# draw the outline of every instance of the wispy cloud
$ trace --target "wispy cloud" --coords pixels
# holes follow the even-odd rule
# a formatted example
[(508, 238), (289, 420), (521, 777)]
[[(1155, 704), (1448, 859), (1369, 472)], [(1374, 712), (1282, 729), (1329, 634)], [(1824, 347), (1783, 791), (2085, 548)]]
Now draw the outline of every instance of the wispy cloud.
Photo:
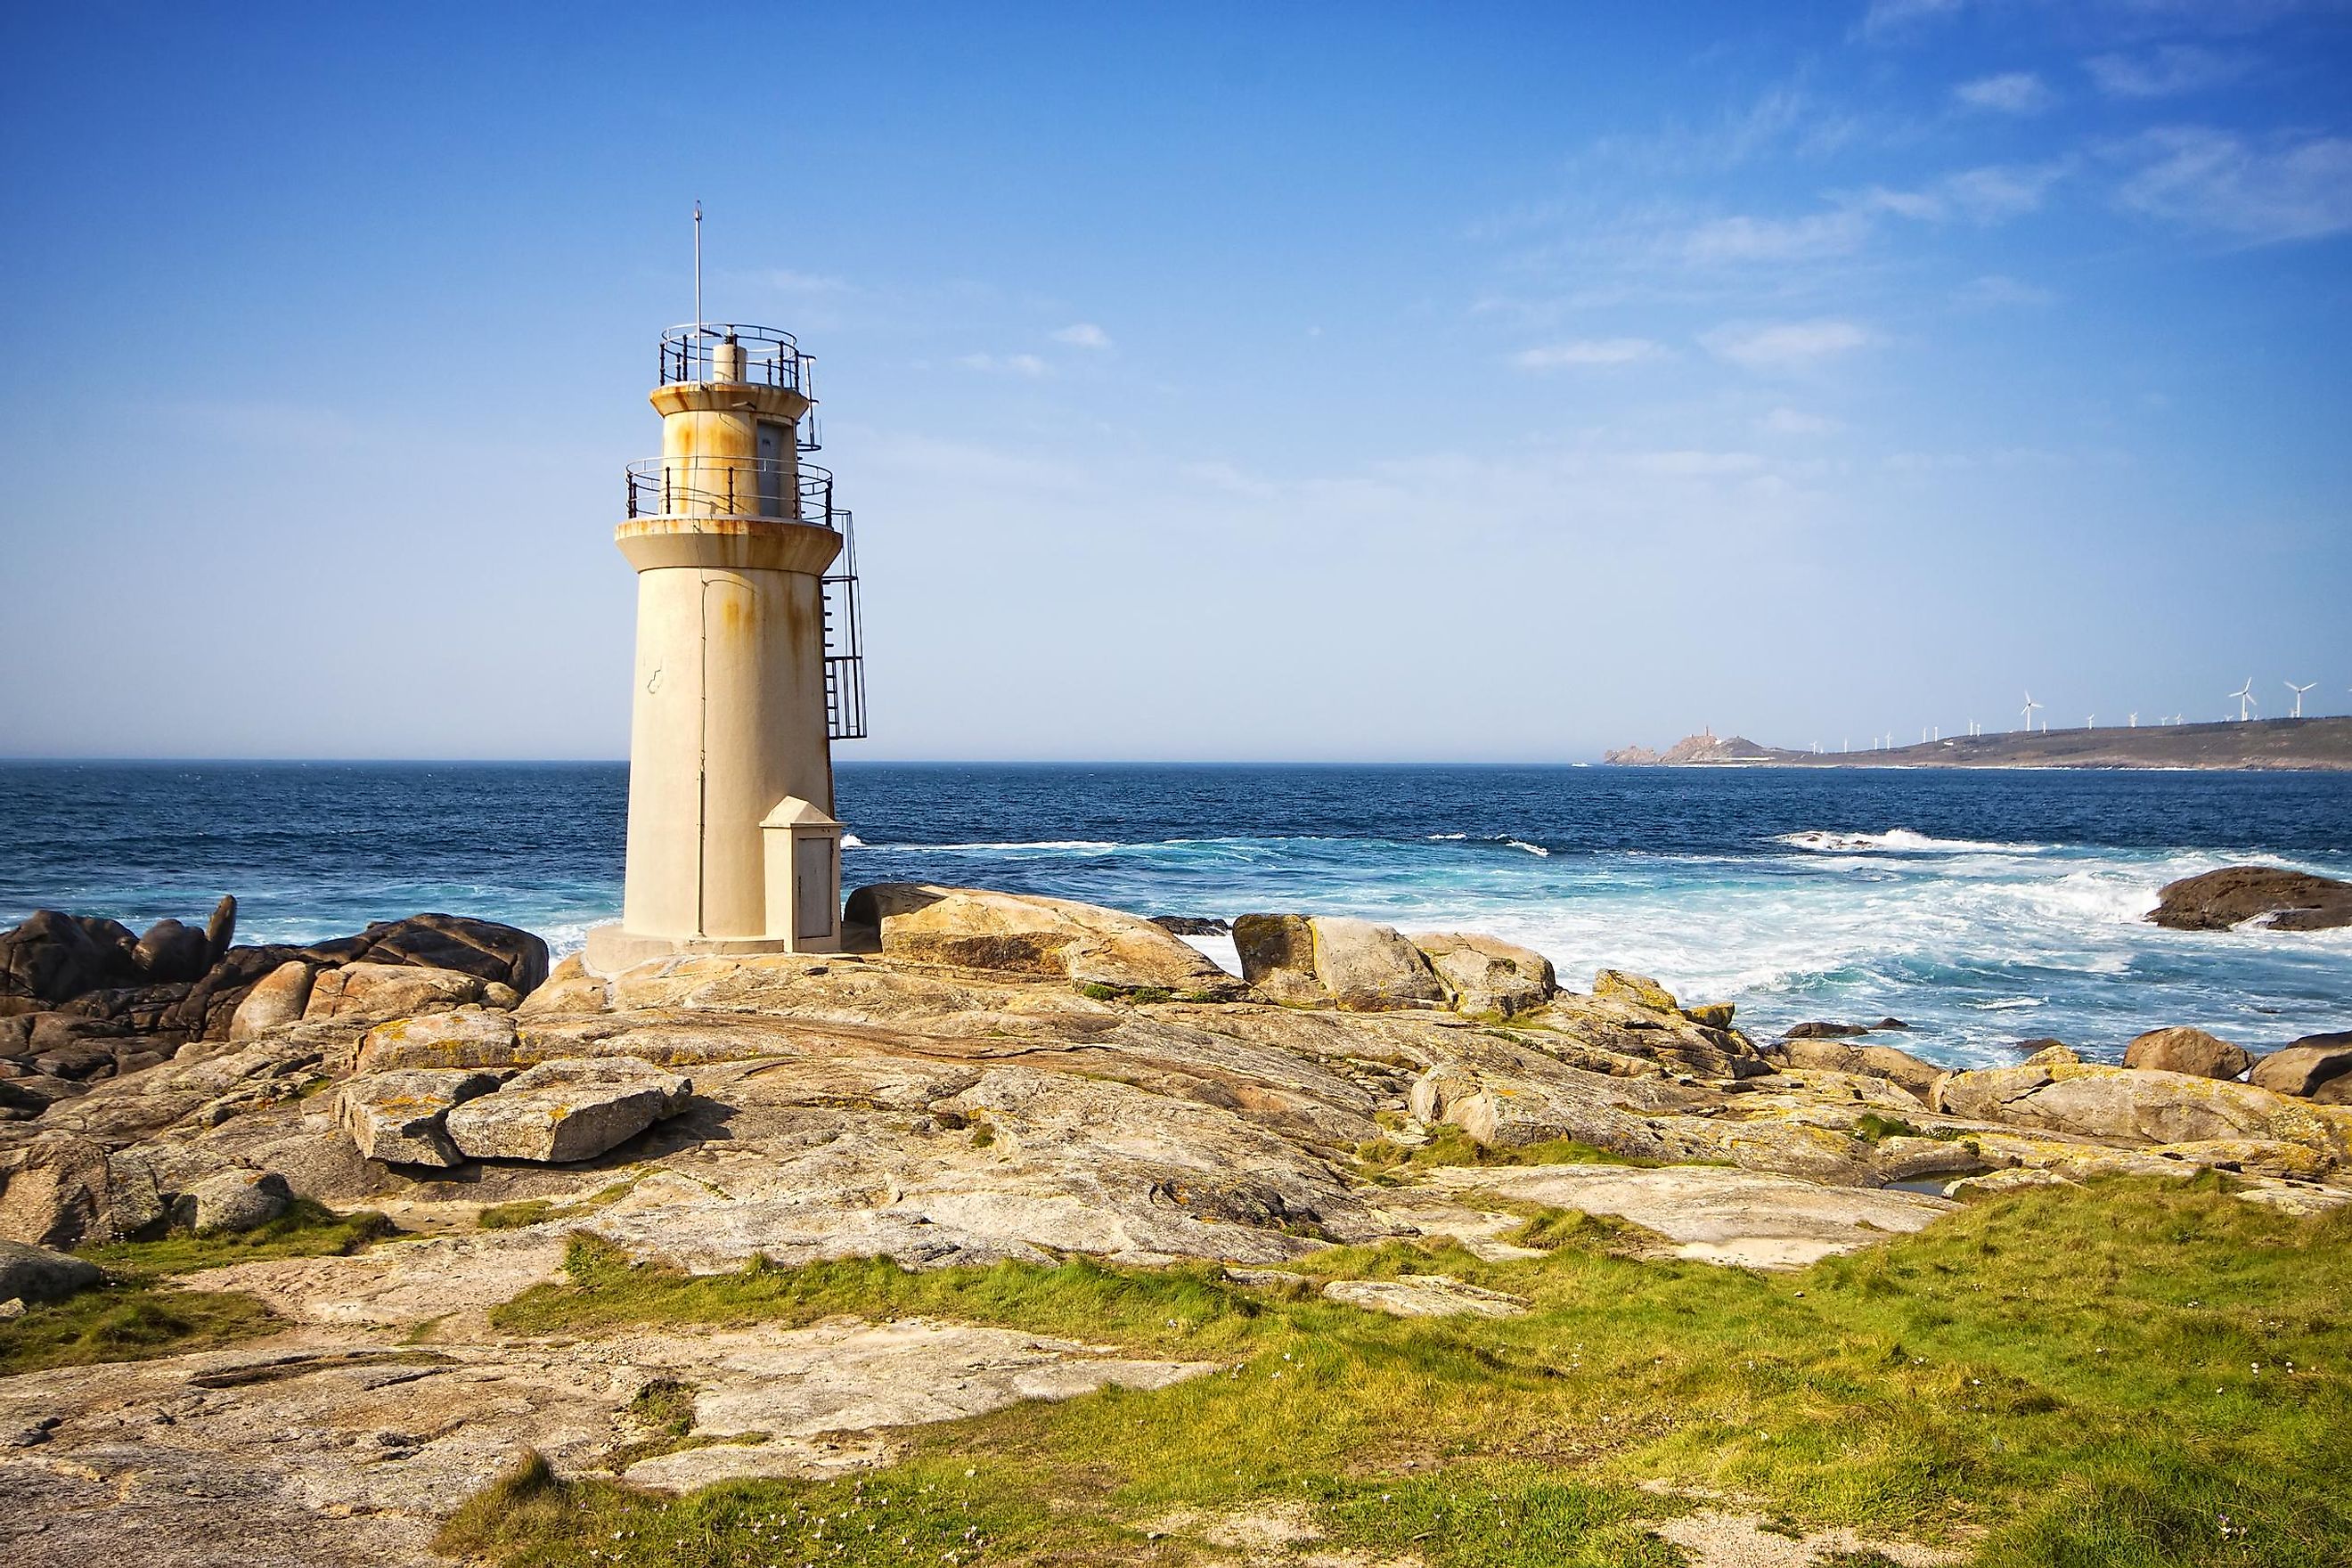
[(1863, 36), (1874, 37), (1903, 31), (1919, 23), (1957, 14), (1962, 7), (1962, 0), (1872, 0), (1859, 26)]
[(2119, 99), (2150, 99), (2178, 96), (2227, 85), (2247, 74), (2252, 63), (2246, 56), (2222, 53), (2193, 45), (2167, 45), (2138, 53), (2108, 53), (2090, 58), (2084, 65), (2099, 92)]
[(1989, 274), (1972, 279), (1957, 290), (1954, 297), (1957, 303), (1969, 308), (1991, 308), (2010, 306), (2042, 306), (2053, 303), (2057, 296), (2049, 289), (2026, 283), (2007, 275)]
[(1954, 98), (1966, 107), (1987, 111), (2021, 116), (2039, 113), (2055, 102), (2055, 94), (2032, 72), (2010, 72), (1981, 78), (1960, 84), (1952, 90)]
[(2062, 164), (2034, 166), (1987, 166), (1951, 174), (1924, 187), (1909, 191), (1874, 187), (1858, 199), (1864, 205), (1919, 221), (1940, 222), (1958, 219), (1990, 225), (2038, 209), (2047, 192), (2066, 172)]
[(1051, 374), (1048, 365), (1035, 354), (1019, 353), (1000, 356), (983, 353), (962, 355), (957, 363), (968, 369), (988, 374), (1009, 374), (1030, 378), (1038, 378)]
[(1708, 221), (1689, 233), (1682, 244), (1683, 258), (1702, 265), (1801, 261), (1846, 255), (1860, 247), (1867, 237), (1870, 225), (1866, 215), (1848, 209), (1779, 220), (1741, 216)]
[(2172, 127), (2148, 132), (2121, 150), (2140, 163), (2117, 191), (2125, 207), (2190, 227), (2218, 230), (2258, 243), (2274, 243), (2336, 234), (2352, 227), (2352, 138), (2316, 136), (2278, 140), (2259, 146), (2234, 133), (2204, 127)]
[(1093, 351), (1107, 350), (1111, 347), (1111, 339), (1100, 326), (1090, 322), (1076, 322), (1055, 331), (1052, 335), (1055, 341), (1065, 344)]
[(1669, 123), (1653, 132), (1609, 134), (1595, 141), (1574, 161), (1582, 168), (1605, 167), (1651, 174), (1708, 172), (1739, 166), (1769, 153), (1812, 150), (1840, 138), (1839, 119), (1825, 115), (1798, 87), (1783, 85), (1762, 92), (1750, 103), (1725, 110), (1714, 121), (1698, 124)]
[(1870, 346), (1879, 341), (1875, 333), (1851, 320), (1825, 319), (1763, 324), (1727, 324), (1702, 335), (1700, 342), (1717, 357), (1751, 370), (1769, 371), (1801, 367)]
[(1633, 336), (1606, 339), (1584, 339), (1528, 348), (1511, 356), (1513, 364), (1528, 371), (1547, 371), (1567, 367), (1622, 365), (1663, 357), (1667, 352), (1663, 345), (1650, 340)]

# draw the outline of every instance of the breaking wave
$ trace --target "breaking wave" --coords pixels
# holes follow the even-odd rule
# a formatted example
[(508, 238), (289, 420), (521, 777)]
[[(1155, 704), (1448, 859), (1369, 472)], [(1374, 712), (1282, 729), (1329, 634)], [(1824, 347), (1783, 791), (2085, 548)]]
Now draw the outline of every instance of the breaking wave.
[(2044, 845), (1937, 837), (1900, 827), (1879, 833), (1844, 833), (1824, 830), (1809, 830), (1777, 836), (1773, 841), (1816, 853), (1946, 854), (1970, 853), (2040, 854), (2047, 848)]

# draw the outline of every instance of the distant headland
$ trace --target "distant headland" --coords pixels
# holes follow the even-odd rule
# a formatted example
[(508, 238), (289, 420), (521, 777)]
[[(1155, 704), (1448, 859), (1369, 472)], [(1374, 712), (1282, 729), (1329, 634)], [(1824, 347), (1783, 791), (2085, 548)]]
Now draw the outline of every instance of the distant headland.
[(1637, 745), (1604, 752), (1604, 763), (1621, 765), (1848, 767), (2152, 769), (2352, 771), (2352, 716), (2173, 725), (2048, 730), (1947, 737), (1899, 747), (1820, 752), (1765, 746), (1740, 737), (1689, 736), (1663, 752)]

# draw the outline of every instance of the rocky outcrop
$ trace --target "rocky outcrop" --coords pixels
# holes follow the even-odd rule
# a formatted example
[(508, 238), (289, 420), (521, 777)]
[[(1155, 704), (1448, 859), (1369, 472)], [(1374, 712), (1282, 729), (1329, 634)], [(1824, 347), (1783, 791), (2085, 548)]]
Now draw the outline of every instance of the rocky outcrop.
[(85, 1093), (93, 1083), (166, 1061), (177, 1042), (141, 1033), (127, 1025), (58, 1010), (0, 1016), (0, 1121), (30, 1120), (43, 1114), (51, 1104)]
[(140, 973), (135, 958), (138, 938), (117, 921), (43, 910), (0, 936), (0, 995), (57, 1004), (93, 990), (134, 984)]
[(196, 1181), (176, 1195), (170, 1211), (173, 1226), (201, 1236), (246, 1231), (266, 1225), (286, 1212), (293, 1195), (285, 1177), (275, 1173), (233, 1169)]
[(0, 1145), (0, 1238), (62, 1248), (128, 1238), (163, 1219), (165, 1210), (151, 1173), (142, 1162), (111, 1162), (105, 1147), (92, 1139), (68, 1131), (31, 1130), (23, 1138)]
[[(100, 1082), (31, 1123), (0, 1128), (0, 1233), (59, 1246), (111, 1240), (153, 1225), (194, 1185), (226, 1171), (276, 1173), (301, 1197), (466, 1229), (479, 1205), (534, 1200), (631, 1253), (702, 1268), (885, 1253), (919, 1266), (1083, 1254), (1130, 1261), (1188, 1258), (1275, 1267), (1331, 1242), (1371, 1241), (1448, 1223), (1413, 1176), (1391, 1188), (1361, 1176), (1451, 1129), (1498, 1147), (1573, 1140), (1622, 1157), (1730, 1166), (1845, 1189), (2010, 1164), (2083, 1177), (2231, 1166), (2263, 1201), (2334, 1202), (2328, 1106), (2161, 1072), (2095, 1069), (2133, 1084), (2255, 1096), (2263, 1115), (2056, 1131), (2045, 1095), (1979, 1096), (1971, 1110), (1933, 1109), (1912, 1089), (1934, 1068), (1882, 1047), (1801, 1040), (1765, 1058), (1718, 1008), (1679, 1006), (1663, 988), (1625, 975), (1514, 1012), (1465, 1016), (1427, 1002), (1380, 1012), (1275, 1005), (1235, 986), (1213, 1001), (1167, 987), (1075, 987), (1066, 968), (1033, 973), (855, 953), (671, 958), (603, 977), (564, 965), (517, 1013), (478, 1004), (383, 1021), (346, 1013), (263, 1029), (243, 1043), (194, 1041), (170, 1063)], [(559, 1147), (559, 1122), (582, 1102), (572, 1089), (482, 1161), (457, 1131), (471, 1117), (515, 1122), (529, 1075), (486, 1094), (481, 1080), (545, 1065), (539, 1080), (692, 1073), (692, 1100), (651, 1125), (634, 1117)], [(505, 1247), (382, 1252), (404, 1303), (473, 1290), (432, 1271), (481, 1266), (506, 1296), (561, 1259), (561, 1232), (546, 1233), (520, 1282)], [(1274, 921), (1275, 933), (1306, 937), (1313, 999), (1331, 997), (1314, 971), (1312, 925)], [(355, 1259), (287, 1264), (308, 1279), (352, 1276)], [(1082, 906), (1055, 931), (1129, 929)], [(396, 1093), (391, 1079), (414, 1071), (448, 1076)]]
[(2352, 1106), (2352, 1032), (2309, 1037), (2263, 1057), (2252, 1068), (2249, 1079), (2254, 1086), (2280, 1094), (2307, 1099), (2327, 1105)]
[(1796, 1068), (1864, 1075), (1896, 1083), (1925, 1104), (1933, 1086), (1948, 1070), (1885, 1045), (1850, 1046), (1832, 1039), (1811, 1037), (1785, 1037), (1772, 1047), (1776, 1058)]
[(846, 921), (877, 928), (883, 955), (905, 962), (1053, 978), (1122, 991), (1153, 990), (1217, 995), (1230, 994), (1238, 987), (1212, 960), (1157, 923), (1122, 912), (1051, 898), (902, 883), (873, 885), (856, 889), (847, 900)]
[(193, 984), (211, 967), (212, 954), (205, 932), (169, 917), (151, 927), (140, 939), (133, 950), (133, 962), (141, 976), (150, 984)]
[(2175, 1026), (2144, 1032), (2127, 1043), (2122, 1064), (2126, 1068), (2158, 1070), (2218, 1079), (2236, 1079), (2244, 1077), (2252, 1061), (2250, 1053), (2200, 1028)]
[(1944, 1113), (2063, 1134), (2142, 1144), (2174, 1145), (2237, 1140), (2268, 1141), (2302, 1146), (2316, 1157), (2322, 1169), (2334, 1170), (2352, 1160), (2352, 1111), (2318, 1106), (2255, 1087), (2151, 1069), (2062, 1065), (1986, 1069), (1948, 1074), (1935, 1086), (1931, 1108)]
[(362, 1037), (353, 1068), (354, 1073), (368, 1074), (400, 1068), (478, 1068), (520, 1065), (541, 1058), (518, 1055), (518, 1025), (515, 1016), (499, 1009), (467, 1005), (453, 1010), (391, 1020), (370, 1028)]
[(402, 964), (471, 974), (485, 983), (509, 985), (520, 996), (527, 995), (546, 979), (551, 956), (544, 940), (519, 928), (469, 917), (428, 913), (371, 925), (356, 936), (318, 945), (312, 952), (343, 963)]
[(337, 1118), (364, 1158), (386, 1163), (445, 1168), (459, 1164), (464, 1158), (446, 1132), (446, 1116), (455, 1106), (498, 1089), (502, 1078), (498, 1072), (473, 1069), (411, 1068), (366, 1074), (348, 1080), (341, 1091)]
[(635, 1058), (602, 1058), (543, 1062), (527, 1069), (490, 1094), (458, 1101), (442, 1119), (445, 1135), (459, 1152), (473, 1159), (510, 1159), (554, 1164), (592, 1159), (639, 1134), (659, 1120), (683, 1110), (692, 1092), (692, 1081)]
[(358, 962), (320, 973), (313, 982), (301, 1016), (305, 1021), (347, 1018), (388, 1018), (436, 1009), (450, 1009), (482, 1001), (486, 983), (475, 974), (458, 971), (371, 962)]
[(64, 1299), (100, 1282), (101, 1270), (88, 1261), (38, 1246), (0, 1239), (0, 1302), (38, 1303)]
[(234, 944), (238, 909), (237, 901), (234, 895), (223, 895), (207, 920), (205, 930), (207, 951), (207, 967), (217, 963)]
[(304, 960), (289, 959), (256, 982), (232, 1014), (227, 1037), (232, 1042), (243, 1042), (264, 1031), (301, 1019), (310, 1001), (318, 970), (316, 966)]
[(1556, 973), (1550, 961), (1534, 951), (1484, 935), (1454, 933), (1426, 933), (1410, 936), (1446, 989), (1456, 1012), (1508, 1017), (1544, 1006), (1559, 993)]
[(300, 1019), (380, 1018), (476, 1001), (512, 1008), (547, 974), (546, 944), (531, 933), (488, 921), (433, 913), (377, 924), (354, 936), (306, 946), (232, 947), (236, 902), (224, 897), (202, 931), (175, 920), (160, 921), (140, 938), (112, 921), (42, 911), (0, 937), (0, 1124), (37, 1121), (104, 1081), (159, 1067), (193, 1041), (246, 1043)]
[(1853, 1048), (1852, 1055), (1853, 1070), (1895, 1082), (1926, 1102), (1934, 1085), (1947, 1075), (1948, 1070), (1889, 1046), (1874, 1045)]
[(1250, 913), (1234, 920), (1234, 936), (1245, 980), (1272, 999), (1292, 1005), (1331, 1005), (1347, 1011), (1373, 1012), (1445, 1004), (1448, 990), (1420, 948), (1392, 928), (1359, 919)]
[(1679, 1005), (1674, 995), (1656, 981), (1649, 976), (1615, 969), (1603, 969), (1595, 974), (1592, 995), (1624, 1002), (1635, 1006), (1661, 1013), (1678, 1013)]
[(2160, 926), (2181, 931), (2221, 931), (2256, 921), (2268, 929), (2287, 931), (2320, 931), (2352, 925), (2352, 883), (2280, 868), (2250, 866), (2226, 868), (2174, 881), (2160, 889), (2158, 906), (2146, 918)]

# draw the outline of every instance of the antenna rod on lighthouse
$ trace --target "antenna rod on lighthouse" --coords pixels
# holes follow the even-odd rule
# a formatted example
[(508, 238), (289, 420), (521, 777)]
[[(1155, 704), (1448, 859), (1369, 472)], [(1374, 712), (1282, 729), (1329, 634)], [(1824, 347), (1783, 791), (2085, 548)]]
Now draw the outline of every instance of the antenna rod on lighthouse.
[(694, 227), (694, 268), (695, 320), (698, 338), (703, 322), (701, 234), (702, 216), (699, 201), (694, 204), (693, 220)]

